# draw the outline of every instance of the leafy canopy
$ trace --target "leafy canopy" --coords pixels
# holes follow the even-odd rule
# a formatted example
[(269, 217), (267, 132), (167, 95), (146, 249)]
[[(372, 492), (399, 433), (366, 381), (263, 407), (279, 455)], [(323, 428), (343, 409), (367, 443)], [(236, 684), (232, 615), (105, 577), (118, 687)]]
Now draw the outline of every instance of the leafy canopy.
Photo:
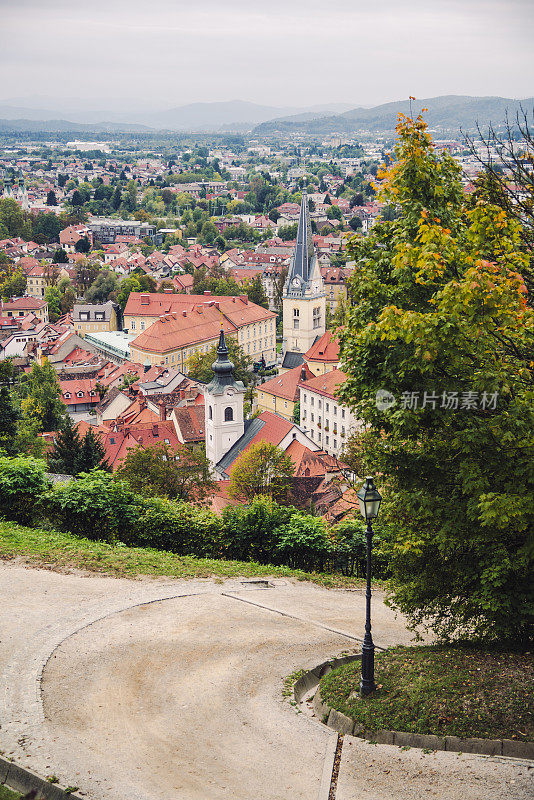
[[(473, 204), (464, 197), (459, 167), (447, 153), (437, 154), (422, 118), (412, 120), (400, 115), (393, 167), (379, 173), (382, 200), (397, 208), (396, 219), (377, 224), (366, 239), (352, 239), (349, 253), (358, 263), (350, 284), (352, 304), (340, 336), (342, 366), (348, 377), (339, 395), (368, 425), (365, 461), (382, 476), (388, 490), (384, 516), (395, 532), (381, 543), (393, 567), (393, 603), (410, 617), (412, 624), (427, 623), (444, 638), (470, 635), (528, 640), (534, 619), (534, 448), (533, 375), (534, 313), (527, 303), (523, 274), (527, 266), (519, 222), (483, 198)], [(389, 391), (396, 402), (386, 409), (376, 403), (377, 390)]]

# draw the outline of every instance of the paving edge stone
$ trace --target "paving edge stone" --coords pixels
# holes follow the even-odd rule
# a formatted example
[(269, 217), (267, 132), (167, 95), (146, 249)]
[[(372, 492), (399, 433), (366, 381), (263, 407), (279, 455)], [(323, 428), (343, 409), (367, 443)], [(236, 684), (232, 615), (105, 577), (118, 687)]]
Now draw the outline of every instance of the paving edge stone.
[(313, 708), (318, 719), (332, 729), (343, 735), (347, 734), (380, 744), (391, 744), (408, 747), (494, 756), (502, 756), (530, 760), (534, 760), (534, 742), (505, 739), (494, 740), (478, 738), (463, 739), (455, 736), (442, 736), (383, 730), (367, 730), (347, 716), (330, 707), (321, 697), (319, 685), (320, 679), (334, 668), (361, 659), (361, 654), (355, 654), (323, 662), (307, 672), (296, 681), (293, 688), (294, 699), (298, 704), (313, 687), (318, 686), (313, 698)]
[(17, 792), (23, 793), (27, 793), (32, 790), (37, 790), (37, 800), (83, 800), (79, 794), (67, 792), (57, 784), (53, 784), (27, 768), (10, 761), (0, 755), (0, 770), (1, 784)]

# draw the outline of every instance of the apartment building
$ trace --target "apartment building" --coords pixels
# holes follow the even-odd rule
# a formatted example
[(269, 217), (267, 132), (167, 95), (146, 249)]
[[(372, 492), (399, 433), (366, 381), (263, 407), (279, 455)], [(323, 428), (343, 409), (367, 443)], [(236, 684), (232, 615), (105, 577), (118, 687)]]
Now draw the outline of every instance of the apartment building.
[(346, 378), (345, 374), (339, 369), (335, 369), (329, 372), (300, 383), (300, 424), (310, 438), (324, 450), (331, 455), (340, 457), (344, 447), (350, 435), (361, 425), (350, 410), (340, 403), (336, 396), (336, 391)]
[(85, 336), (86, 333), (105, 332), (118, 331), (118, 322), (117, 307), (113, 302), (109, 301), (103, 304), (75, 304), (72, 313), (74, 329), (81, 336)]

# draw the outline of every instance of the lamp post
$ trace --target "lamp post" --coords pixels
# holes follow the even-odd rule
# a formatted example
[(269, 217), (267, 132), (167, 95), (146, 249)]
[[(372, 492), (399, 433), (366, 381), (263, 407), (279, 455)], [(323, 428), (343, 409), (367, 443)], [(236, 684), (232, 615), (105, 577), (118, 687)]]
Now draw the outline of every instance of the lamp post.
[(377, 518), (382, 498), (375, 486), (373, 476), (367, 476), (363, 485), (357, 494), (361, 514), (367, 522), (366, 533), (367, 542), (366, 593), (366, 611), (365, 634), (362, 649), (360, 692), (362, 696), (367, 696), (377, 689), (374, 680), (374, 645), (371, 633), (371, 557), (373, 532), (372, 527), (372, 520)]

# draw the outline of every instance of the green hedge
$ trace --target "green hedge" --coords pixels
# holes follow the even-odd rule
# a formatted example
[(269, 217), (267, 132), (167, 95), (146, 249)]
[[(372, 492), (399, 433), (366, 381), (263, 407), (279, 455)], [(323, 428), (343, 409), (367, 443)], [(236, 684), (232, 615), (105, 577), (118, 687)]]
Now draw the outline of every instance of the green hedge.
[(157, 498), (147, 498), (133, 491), (127, 482), (99, 469), (81, 474), (71, 481), (50, 486), (46, 476), (46, 463), (30, 457), (0, 458), (0, 513), (8, 519), (27, 524), (35, 523), (51, 527), (93, 540), (111, 543), (121, 542), (130, 546), (150, 547), (183, 555), (211, 558), (228, 558), (277, 565), (287, 565), (297, 569), (339, 571), (346, 575), (359, 574), (365, 555), (363, 528), (360, 522), (354, 521), (332, 528), (321, 518), (306, 514), (291, 507), (282, 507), (267, 497), (256, 496), (249, 505), (227, 506), (220, 517), (208, 508), (189, 503)]

